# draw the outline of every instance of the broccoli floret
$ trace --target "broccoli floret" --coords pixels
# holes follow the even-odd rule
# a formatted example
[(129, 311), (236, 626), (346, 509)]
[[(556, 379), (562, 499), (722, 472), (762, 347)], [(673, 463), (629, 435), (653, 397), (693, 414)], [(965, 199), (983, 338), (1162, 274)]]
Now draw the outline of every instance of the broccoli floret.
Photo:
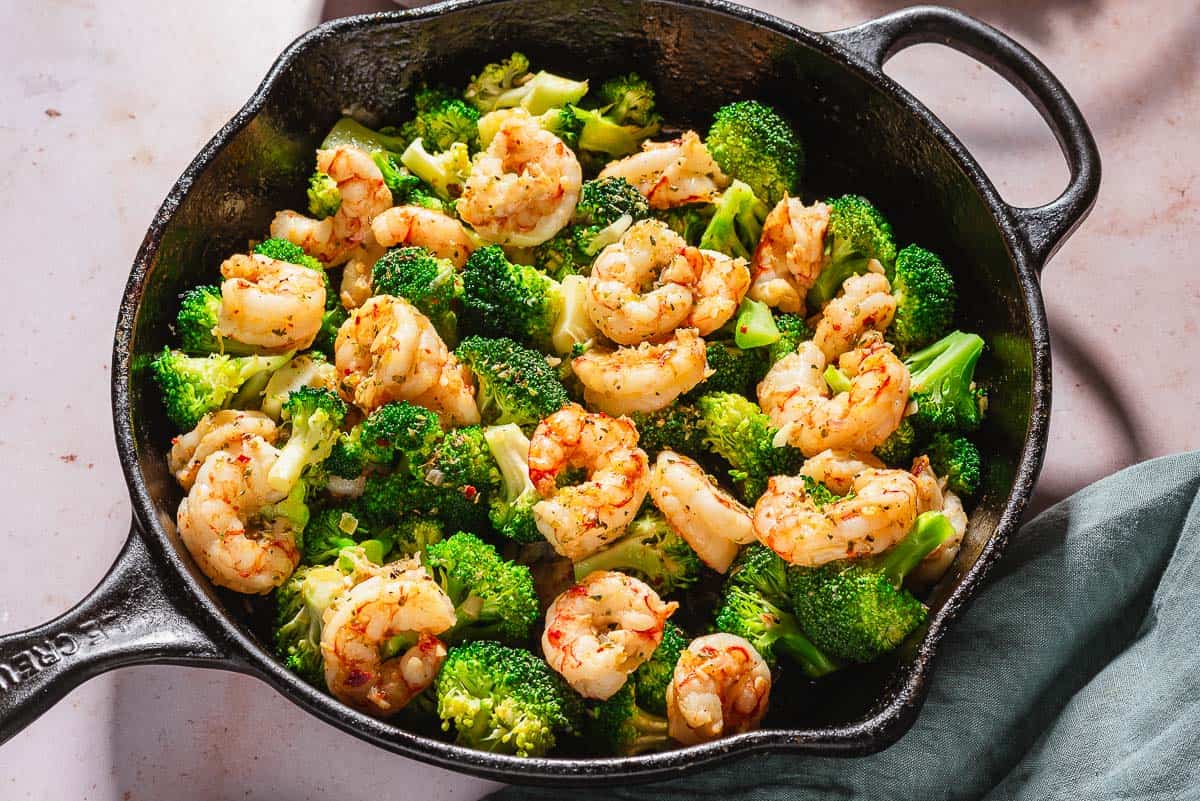
[(907, 469), (911, 463), (916, 450), (917, 438), (917, 432), (910, 420), (906, 417), (901, 422), (898, 428), (880, 445), (875, 448), (873, 452), (875, 456), (885, 463), (889, 467), (903, 469)]
[(668, 733), (668, 721), (664, 714), (655, 714), (640, 707), (637, 701), (634, 683), (630, 678), (614, 695), (592, 708), (588, 728), (589, 740), (599, 746), (607, 753), (620, 756), (630, 756), (669, 747), (672, 741)]
[(813, 339), (813, 333), (802, 316), (791, 314), (776, 314), (774, 320), (775, 324), (780, 334), (779, 340), (769, 346), (768, 352), (769, 364), (773, 365), (785, 356), (795, 352), (801, 343)]
[(755, 194), (751, 187), (739, 180), (734, 180), (717, 201), (714, 213), (700, 238), (699, 247), (748, 260), (752, 258), (762, 232), (763, 224), (769, 209)]
[(336, 181), (328, 174), (317, 170), (310, 177), (307, 191), (308, 203), (308, 209), (313, 218), (322, 219), (334, 215), (341, 207), (342, 199), (339, 187)]
[(818, 310), (835, 297), (846, 279), (852, 275), (865, 273), (871, 258), (878, 260), (886, 270), (891, 270), (896, 257), (896, 249), (891, 226), (877, 209), (865, 198), (853, 194), (825, 201), (830, 208), (830, 216), (824, 243), (824, 262), (821, 272), (807, 294), (807, 304), (811, 310)]
[(777, 326), (772, 312), (766, 304), (746, 297), (742, 300), (734, 324), (734, 333), (735, 343), (742, 348), (759, 348), (769, 346), (779, 341), (782, 335)]
[(400, 127), (402, 137), (410, 141), (420, 138), (434, 152), (443, 152), (456, 143), (463, 143), (472, 151), (478, 148), (479, 131), (478, 126), (480, 115), (478, 110), (463, 100), (442, 89), (423, 87), (415, 93), (414, 100), (416, 114), (413, 120)]
[(689, 245), (697, 246), (715, 212), (716, 205), (708, 203), (700, 203), (679, 206), (663, 210), (653, 209), (653, 215), (682, 237)]
[(319, 354), (310, 352), (299, 355), (292, 359), (288, 363), (272, 373), (265, 386), (260, 410), (277, 421), (281, 418), (284, 403), (292, 392), (303, 387), (316, 387), (331, 388), (336, 385), (336, 367)]
[(914, 426), (923, 431), (970, 431), (977, 428), (983, 417), (985, 393), (973, 383), (975, 368), (984, 348), (984, 340), (976, 334), (954, 331), (931, 345), (910, 355), (904, 362), (911, 374), (910, 399), (916, 406), (916, 412), (912, 415)]
[(542, 536), (536, 525), (533, 515), (533, 506), (541, 499), (529, 477), (528, 463), (529, 441), (516, 424), (501, 425), (485, 428), (484, 435), (490, 450), (498, 465), (502, 476), (502, 493), (494, 495), (490, 501), (489, 518), (494, 528), (502, 535), (519, 543), (528, 543), (540, 541)]
[(502, 560), (493, 546), (466, 532), (459, 532), (444, 540), (431, 544), (425, 551), (423, 561), (454, 604), (457, 621), (452, 629), (438, 636), (451, 644), (466, 639), (496, 639), (507, 642), (518, 642), (527, 640), (539, 613), (538, 602), (531, 573), (527, 566)]
[(704, 441), (706, 448), (729, 462), (731, 466), (730, 475), (743, 501), (752, 505), (765, 490), (769, 478), (776, 475), (794, 474), (804, 459), (799, 450), (789, 446), (775, 447), (773, 442), (777, 431), (770, 423), (769, 419), (753, 401), (735, 393), (719, 392), (705, 394), (698, 399), (696, 404), (702, 416), (705, 433)]
[(479, 492), (468, 492), (458, 487), (438, 487), (405, 470), (399, 470), (390, 474), (368, 474), (359, 504), (369, 524), (378, 528), (393, 525), (412, 518), (433, 518), (439, 520), (449, 530), (474, 530), (485, 524), (486, 504), (479, 503), (481, 497)]
[(650, 212), (648, 201), (638, 190), (623, 177), (606, 177), (586, 181), (582, 185), (573, 220), (578, 224), (604, 227), (616, 222), (624, 216), (629, 216), (633, 222), (649, 218)]
[(610, 79), (602, 84), (596, 92), (597, 107), (593, 109), (577, 109), (576, 113), (584, 122), (579, 138), (579, 148), (592, 166), (599, 166), (610, 160), (637, 152), (646, 139), (658, 134), (661, 129), (661, 117), (655, 109), (655, 94), (651, 84), (635, 74), (631, 73)]
[(896, 310), (888, 332), (889, 337), (903, 352), (925, 346), (943, 336), (950, 327), (955, 310), (956, 292), (953, 278), (938, 256), (916, 245), (909, 245), (897, 253), (893, 268), (890, 274), (892, 292), (896, 299)]
[(407, 475), (415, 474), (417, 468), (430, 460), (444, 436), (436, 413), (406, 401), (400, 401), (387, 404), (377, 409), (348, 432), (338, 438), (325, 462), (326, 470), (336, 476), (353, 479), (360, 475), (367, 464), (385, 468), (400, 462), (400, 469)]
[(205, 414), (225, 407), (243, 385), (252, 378), (279, 369), (291, 359), (292, 355), (231, 357), (223, 354), (212, 354), (206, 357), (190, 357), (183, 353), (164, 348), (163, 352), (151, 362), (152, 374), (160, 389), (167, 415), (180, 430), (191, 430)]
[(506, 647), (494, 641), (474, 641), (451, 649), (436, 682), (437, 708), (445, 730), (455, 729), (457, 743), (476, 749), (522, 756), (540, 756), (552, 750), (559, 736), (577, 735), (582, 719), (582, 705), (579, 699), (546, 663), (526, 650)]
[(514, 52), (508, 59), (487, 65), (470, 81), (463, 97), (479, 111), (488, 112), (500, 108), (524, 107), (532, 115), (539, 115), (550, 109), (576, 103), (588, 92), (588, 81), (576, 81), (543, 71), (531, 73), (529, 60), (522, 53)]
[(567, 276), (587, 273), (593, 257), (581, 251), (577, 245), (573, 226), (568, 226), (553, 237), (535, 248), (533, 254), (533, 265), (557, 281), (561, 281)]
[(310, 519), (310, 511), (306, 501), (308, 492), (308, 486), (306, 480), (298, 480), (291, 488), (286, 496), (281, 500), (263, 507), (258, 513), (258, 517), (269, 524), (273, 524), (277, 521), (282, 520), (287, 522), (297, 541), (302, 543), (304, 532)]
[(329, 309), (323, 314), (321, 327), (312, 345), (313, 349), (330, 359), (334, 358), (334, 347), (342, 326), (349, 317), (347, 310), (339, 303), (333, 309)]
[(424, 247), (406, 246), (391, 249), (377, 260), (372, 269), (372, 287), (376, 295), (390, 295), (408, 300), (431, 321), (443, 340), (453, 343), (457, 338), (457, 317), (455, 306), (461, 294), (461, 282), (453, 261), (436, 257)]
[(898, 544), (877, 557), (829, 563), (816, 568), (792, 566), (788, 572), (794, 612), (805, 632), (816, 646), (833, 657), (865, 663), (896, 647), (925, 620), (927, 608), (901, 586), (904, 576), (942, 543), (954, 535), (953, 526), (941, 512), (927, 512), (919, 516), (911, 532)]
[(322, 565), (332, 563), (343, 548), (352, 547), (368, 536), (366, 528), (361, 526), (356, 516), (348, 509), (336, 507), (329, 507), (319, 511), (312, 516), (304, 531), (302, 546), (302, 563), (308, 565)]
[(704, 433), (701, 414), (694, 405), (687, 403), (677, 403), (657, 411), (648, 413), (634, 412), (631, 417), (639, 433), (639, 446), (651, 454), (667, 449), (686, 454), (694, 454), (703, 450)]
[(455, 143), (445, 150), (436, 154), (430, 154), (425, 147), (422, 139), (418, 138), (413, 140), (401, 155), (400, 159), (402, 164), (431, 188), (441, 199), (449, 201), (460, 196), (465, 182), (470, 173), (471, 164), (469, 150), (465, 143)]
[(416, 517), (404, 520), (388, 529), (395, 551), (405, 556), (417, 556), (432, 544), (442, 541), (445, 537), (443, 525), (435, 519)]
[(726, 581), (726, 589), (737, 586), (757, 594), (774, 605), (786, 611), (791, 609), (791, 600), (788, 584), (788, 563), (768, 547), (759, 543), (753, 543), (742, 550), (731, 568)]
[(427, 482), (436, 486), (457, 489), (465, 495), (481, 494), (488, 499), (501, 485), (501, 474), (484, 435), (484, 431), (478, 424), (449, 431), (435, 450), (431, 458), (421, 469)]
[(697, 554), (657, 511), (645, 511), (630, 523), (625, 534), (606, 548), (574, 563), (575, 579), (580, 580), (596, 570), (609, 570), (635, 574), (660, 593), (666, 594), (692, 586), (699, 578), (701, 563)]
[(709, 341), (706, 346), (706, 358), (708, 366), (712, 373), (707, 379), (685, 395), (685, 399), (693, 399), (710, 392), (729, 392), (753, 396), (757, 386), (769, 367), (766, 348), (756, 348), (743, 349), (732, 342), (724, 341)]
[(436, 211), (447, 212), (447, 204), (437, 197), (432, 188), (400, 163), (398, 155), (385, 151), (376, 151), (370, 155), (382, 173), (384, 181), (392, 196), (393, 206), (413, 205)]
[(979, 450), (969, 439), (943, 432), (934, 435), (930, 442), (927, 450), (931, 466), (937, 476), (945, 478), (949, 490), (962, 497), (972, 497), (978, 488), (982, 472), (982, 462)]
[(676, 625), (669, 621), (664, 623), (662, 639), (649, 659), (636, 669), (630, 678), (635, 688), (636, 701), (641, 708), (657, 715), (666, 715), (666, 692), (673, 679), (674, 670), (680, 654), (687, 648), (689, 640), (686, 634)]
[(725, 173), (748, 184), (757, 195), (773, 206), (785, 196), (797, 194), (804, 163), (803, 146), (789, 124), (771, 107), (752, 100), (730, 103), (717, 110), (705, 141), (707, 149)]
[(381, 151), (398, 154), (403, 152), (409, 142), (407, 138), (392, 129), (372, 130), (350, 117), (342, 117), (332, 128), (322, 142), (321, 149), (328, 150), (343, 146), (352, 147), (371, 154)]
[(347, 587), (346, 576), (333, 566), (305, 566), (297, 569), (288, 580), (275, 591), (276, 610), (274, 632), (275, 652), (288, 668), (316, 687), (325, 687), (323, 661), (320, 645), (323, 616), (335, 597)]
[[(566, 105), (562, 107), (551, 108), (533, 117), (541, 128), (557, 136), (569, 147), (574, 150), (578, 144), (578, 138), (583, 126), (583, 121), (576, 114), (574, 106)], [(487, 147), (494, 138), (501, 125), (511, 112), (497, 111), (483, 115), (479, 121), (479, 139), (482, 147)]]
[(773, 604), (758, 592), (734, 584), (726, 588), (715, 617), (715, 629), (737, 635), (749, 641), (769, 665), (775, 666), (778, 651), (796, 662), (811, 677), (816, 678), (834, 671), (838, 666), (806, 637), (794, 615)]
[(273, 489), (282, 492), (287, 491), (298, 481), (303, 470), (326, 459), (337, 439), (347, 411), (346, 403), (332, 390), (305, 386), (291, 392), (282, 406), (281, 418), (290, 425), (291, 433), (268, 474), (268, 482)]
[(505, 424), (532, 425), (559, 410), (569, 402), (567, 392), (542, 354), (518, 344), (511, 339), (474, 336), (463, 341), (455, 351), (458, 358), (470, 368), (478, 383), (477, 402), (481, 418), (485, 424)]
[(567, 275), (588, 273), (595, 257), (604, 247), (619, 240), (632, 223), (649, 217), (650, 211), (645, 197), (623, 178), (602, 178), (584, 182), (572, 223), (551, 239), (536, 248), (533, 264), (559, 281)]
[(463, 297), (466, 308), (478, 315), (484, 333), (493, 336), (507, 336), (524, 343), (529, 343), (540, 349), (550, 349), (555, 324), (563, 308), (560, 284), (533, 267), (512, 264), (499, 246), (491, 245), (472, 252), (463, 270)]
[(478, 110), (486, 112), (496, 108), (498, 99), (530, 78), (530, 63), (527, 57), (519, 52), (514, 52), (510, 57), (499, 62), (487, 64), (477, 75), (473, 76), (464, 93), (464, 98)]
[(222, 298), (220, 286), (200, 286), (187, 291), (182, 297), (176, 321), (176, 331), (179, 336), (181, 349), (190, 355), (202, 356), (211, 353), (222, 353), (235, 356), (255, 353), (254, 347), (221, 336), (217, 330)]
[(285, 239), (279, 238), (270, 238), (256, 244), (253, 253), (273, 259), (303, 266), (311, 269), (323, 271), (323, 267), (317, 259), (309, 255), (299, 246)]

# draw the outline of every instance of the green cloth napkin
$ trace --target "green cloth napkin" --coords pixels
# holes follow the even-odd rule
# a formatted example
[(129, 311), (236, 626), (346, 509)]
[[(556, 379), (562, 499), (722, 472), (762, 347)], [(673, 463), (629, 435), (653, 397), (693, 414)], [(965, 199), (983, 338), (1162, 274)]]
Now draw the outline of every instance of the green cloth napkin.
[(1200, 452), (1160, 458), (1127, 469), (1087, 488), (1044, 512), (1020, 531), (985, 587), (942, 645), (926, 704), (916, 724), (900, 742), (878, 755), (854, 759), (754, 756), (674, 781), (624, 788), (599, 779), (595, 790), (504, 789), (491, 799), (605, 799), (801, 801), (848, 799), (932, 801), (946, 799), (1106, 801), (1110, 799), (1200, 800), (1200, 462)]

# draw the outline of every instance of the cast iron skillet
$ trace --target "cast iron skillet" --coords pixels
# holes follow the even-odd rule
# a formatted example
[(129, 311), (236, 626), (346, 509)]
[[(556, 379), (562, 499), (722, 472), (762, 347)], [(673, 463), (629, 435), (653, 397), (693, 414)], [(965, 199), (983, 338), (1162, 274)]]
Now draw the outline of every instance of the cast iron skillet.
[[(937, 7), (917, 7), (824, 36), (721, 0), (562, 0), (461, 0), (418, 10), (357, 17), (325, 23), (286, 49), (248, 103), (206, 146), (182, 175), (149, 227), (126, 287), (115, 336), (112, 395), (117, 444), (132, 497), (134, 519), (130, 536), (109, 573), (81, 604), (49, 624), (0, 638), (0, 741), (6, 740), (88, 677), (125, 664), (164, 663), (214, 667), (256, 675), (316, 716), (381, 747), (440, 766), (501, 780), (566, 785), (601, 776), (630, 781), (666, 778), (737, 756), (766, 751), (849, 756), (877, 752), (900, 738), (913, 723), (925, 696), (939, 641), (1001, 554), (1017, 524), (1043, 460), (1050, 403), (1049, 339), (1037, 275), (1046, 261), (1089, 212), (1098, 191), (1100, 164), (1096, 145), (1076, 105), (1044, 65), (1011, 39), (966, 15)], [(930, 621), (891, 660), (834, 678), (819, 693), (780, 686), (763, 729), (702, 746), (630, 758), (514, 758), (468, 750), (363, 716), (298, 680), (270, 656), (261, 603), (214, 590), (196, 569), (173, 529), (179, 491), (164, 465), (171, 433), (146, 374), (147, 359), (170, 341), (169, 325), (180, 290), (212, 278), (221, 259), (264, 231), (275, 209), (300, 206), (315, 144), (344, 108), (368, 122), (393, 121), (416, 83), (428, 78), (460, 85), (472, 69), (519, 48), (550, 70), (601, 76), (633, 68), (652, 79), (672, 123), (705, 129), (713, 109), (735, 98), (763, 98), (791, 117), (808, 148), (807, 195), (856, 191), (874, 200), (892, 220), (902, 242), (919, 241), (942, 252), (959, 278), (961, 326), (981, 333), (990, 345), (984, 367), (993, 405), (981, 440), (989, 470), (958, 565), (932, 594)], [(1030, 100), (1050, 125), (1070, 165), (1070, 185), (1057, 200), (1035, 209), (1007, 206), (962, 144), (921, 104), (881, 72), (881, 65), (898, 50), (933, 41), (967, 54), (999, 72)]]

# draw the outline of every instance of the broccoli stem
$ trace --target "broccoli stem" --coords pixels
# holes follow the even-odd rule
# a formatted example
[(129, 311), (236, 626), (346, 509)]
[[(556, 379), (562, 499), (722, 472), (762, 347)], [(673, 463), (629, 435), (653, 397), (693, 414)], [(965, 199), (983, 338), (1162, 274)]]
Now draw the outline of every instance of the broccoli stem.
[(947, 517), (940, 512), (931, 511), (924, 513), (918, 517), (912, 529), (904, 540), (879, 557), (876, 565), (895, 587), (899, 587), (903, 581), (904, 577), (926, 557), (944, 542), (954, 536), (955, 530)]
[(636, 570), (646, 575), (655, 576), (660, 575), (664, 572), (661, 558), (638, 537), (625, 538), (611, 546), (603, 549), (575, 563), (574, 572), (577, 581), (596, 571), (615, 571)]
[(321, 149), (333, 149), (339, 146), (350, 146), (368, 153), (381, 150), (398, 153), (403, 151), (405, 144), (403, 137), (391, 136), (375, 131), (348, 117), (343, 117), (333, 127), (326, 136), (321, 145)]
[(833, 365), (829, 365), (824, 372), (824, 379), (831, 390), (835, 394), (847, 392), (851, 389), (851, 384), (850, 380), (840, 369)]
[(927, 347), (909, 356), (905, 361), (912, 374), (912, 392), (928, 392), (939, 386), (952, 376), (971, 376), (984, 348), (984, 341), (978, 334), (956, 331)]
[(734, 339), (739, 348), (746, 349), (766, 346), (777, 342), (781, 335), (770, 309), (766, 304), (746, 298), (742, 302), (736, 319)]
[(787, 633), (777, 641), (776, 648), (785, 653), (792, 659), (799, 664), (806, 674), (813, 678), (818, 678), (833, 672), (839, 669), (839, 665), (831, 659), (800, 632), (797, 625), (796, 631)]
[(663, 746), (668, 737), (668, 722), (666, 718), (646, 713), (641, 708), (636, 708), (630, 722), (638, 735), (628, 746), (628, 754), (632, 755)]

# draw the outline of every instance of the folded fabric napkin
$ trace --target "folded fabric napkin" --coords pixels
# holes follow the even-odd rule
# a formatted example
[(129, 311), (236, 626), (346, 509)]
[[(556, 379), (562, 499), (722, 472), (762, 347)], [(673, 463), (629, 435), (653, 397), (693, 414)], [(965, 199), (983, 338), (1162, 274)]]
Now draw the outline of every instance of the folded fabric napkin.
[[(925, 707), (909, 734), (881, 754), (858, 759), (758, 756), (675, 781), (626, 788), (599, 780), (594, 790), (571, 790), (571, 800), (606, 799), (800, 801), (854, 799), (1022, 801), (1136, 799), (1200, 799), (1200, 485), (1200, 452), (1161, 458), (1126, 469), (1087, 488), (1044, 512), (1019, 532), (989, 582), (943, 643)], [(564, 791), (508, 787), (491, 799), (562, 799)]]

